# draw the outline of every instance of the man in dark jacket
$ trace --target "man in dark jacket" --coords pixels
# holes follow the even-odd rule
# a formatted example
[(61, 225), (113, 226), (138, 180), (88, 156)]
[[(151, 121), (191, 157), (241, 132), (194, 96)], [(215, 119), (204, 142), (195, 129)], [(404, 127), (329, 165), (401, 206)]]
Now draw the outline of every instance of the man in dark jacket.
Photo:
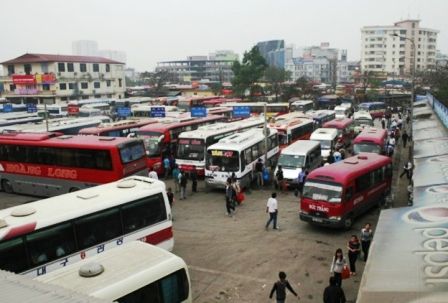
[(336, 285), (336, 281), (334, 277), (330, 277), (329, 281), (330, 285), (329, 286), (325, 288), (323, 296), (323, 302), (326, 303), (344, 303), (347, 301), (346, 300), (344, 292), (341, 287)]
[(197, 192), (197, 190), (198, 176), (197, 171), (195, 167), (194, 166), (191, 172), (190, 171), (190, 176), (192, 183), (192, 192)]
[(275, 282), (269, 296), (270, 300), (273, 296), (274, 292), (276, 292), (276, 297), (277, 303), (284, 303), (286, 299), (286, 288), (297, 297), (298, 297), (298, 295), (292, 288), (290, 284), (286, 278), (286, 273), (282, 271), (283, 272), (279, 272), (279, 281)]

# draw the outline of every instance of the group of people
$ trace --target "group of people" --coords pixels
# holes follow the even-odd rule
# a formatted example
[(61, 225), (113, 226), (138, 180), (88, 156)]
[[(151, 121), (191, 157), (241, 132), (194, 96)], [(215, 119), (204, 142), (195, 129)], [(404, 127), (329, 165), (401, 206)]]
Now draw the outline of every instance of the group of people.
[[(386, 146), (386, 154), (391, 157), (393, 156), (396, 147), (401, 137), (402, 143), (404, 148), (406, 148), (407, 144), (411, 139), (411, 138), (404, 127), (401, 113), (398, 113), (394, 119), (391, 115), (388, 116), (384, 115), (381, 120), (382, 128), (384, 129), (388, 128), (388, 140)], [(410, 122), (410, 115), (407, 113), (406, 122), (407, 126)]]

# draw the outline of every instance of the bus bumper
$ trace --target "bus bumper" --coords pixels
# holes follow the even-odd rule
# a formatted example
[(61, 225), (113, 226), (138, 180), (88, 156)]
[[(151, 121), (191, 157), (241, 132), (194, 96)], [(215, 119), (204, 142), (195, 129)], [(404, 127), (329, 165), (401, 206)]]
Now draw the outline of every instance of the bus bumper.
[(212, 177), (205, 176), (205, 184), (207, 188), (212, 188), (225, 189), (226, 187), (226, 182), (215, 179)]
[(344, 222), (343, 218), (339, 219), (319, 218), (321, 217), (312, 216), (308, 214), (301, 212), (299, 214), (300, 220), (307, 222), (314, 225), (324, 226), (329, 227), (336, 228), (340, 228), (344, 227)]

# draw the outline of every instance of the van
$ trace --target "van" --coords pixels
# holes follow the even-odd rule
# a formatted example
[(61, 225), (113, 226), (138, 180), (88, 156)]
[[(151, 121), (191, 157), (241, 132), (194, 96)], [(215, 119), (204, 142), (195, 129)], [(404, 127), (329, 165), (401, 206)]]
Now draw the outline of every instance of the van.
[(371, 115), (368, 111), (361, 110), (356, 112), (355, 112), (353, 116), (354, 124), (354, 130), (355, 134), (357, 134), (363, 129), (367, 126), (368, 127), (373, 127), (374, 123), (373, 119)]
[(345, 106), (341, 106), (343, 105), (339, 106), (336, 106), (334, 110), (335, 112), (335, 118), (338, 119), (348, 118), (350, 113), (350, 109)]
[(320, 142), (308, 140), (298, 140), (282, 150), (278, 159), (278, 165), (273, 175), (277, 174), (278, 166), (282, 166), (284, 179), (289, 186), (294, 186), (297, 182), (298, 176), (302, 169), (306, 169), (309, 171), (313, 170), (321, 165), (322, 161), (321, 154), (321, 149)]
[(327, 161), (329, 155), (331, 150), (335, 150), (338, 139), (338, 130), (334, 128), (318, 128), (311, 134), (310, 139), (311, 140), (320, 142), (322, 159), (325, 161)]

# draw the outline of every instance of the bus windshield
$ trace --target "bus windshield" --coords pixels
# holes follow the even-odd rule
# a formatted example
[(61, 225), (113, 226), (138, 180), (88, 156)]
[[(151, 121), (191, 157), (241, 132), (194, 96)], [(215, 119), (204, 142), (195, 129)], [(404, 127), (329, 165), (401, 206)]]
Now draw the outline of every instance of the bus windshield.
[(381, 148), (380, 146), (376, 144), (366, 143), (356, 143), (353, 148), (354, 154), (358, 154), (362, 152), (367, 152), (380, 154), (381, 152)]
[(300, 168), (304, 166), (305, 158), (305, 156), (301, 155), (293, 155), (281, 154), (278, 161), (278, 165), (280, 165), (284, 168)]
[(143, 137), (144, 137), (144, 143), (146, 150), (147, 156), (151, 157), (152, 156), (156, 156), (161, 154), (161, 144), (163, 139), (162, 137), (162, 133), (158, 132), (140, 132), (139, 135)]
[(209, 150), (208, 153), (209, 154), (208, 159), (209, 170), (215, 170), (231, 172), (235, 172), (239, 170), (239, 162), (238, 151), (212, 150)]
[(196, 160), (200, 161), (204, 160), (204, 155), (205, 145), (204, 140), (200, 139), (179, 139), (177, 153), (176, 157), (179, 159), (188, 160)]
[(143, 158), (145, 155), (145, 151), (144, 146), (141, 142), (137, 141), (135, 142), (129, 143), (125, 145), (120, 148), (120, 154), (123, 165), (124, 164)]
[(373, 126), (374, 124), (373, 125), (373, 120), (365, 118), (361, 118), (363, 119), (356, 119), (354, 122), (355, 126), (359, 126), (364, 125)]
[(332, 141), (330, 140), (317, 140), (320, 142), (321, 148), (322, 149), (331, 149)]
[(303, 197), (311, 199), (316, 200), (326, 201), (332, 203), (340, 203), (341, 201), (342, 188), (339, 184), (335, 185), (313, 181), (309, 181), (305, 183), (303, 191)]

